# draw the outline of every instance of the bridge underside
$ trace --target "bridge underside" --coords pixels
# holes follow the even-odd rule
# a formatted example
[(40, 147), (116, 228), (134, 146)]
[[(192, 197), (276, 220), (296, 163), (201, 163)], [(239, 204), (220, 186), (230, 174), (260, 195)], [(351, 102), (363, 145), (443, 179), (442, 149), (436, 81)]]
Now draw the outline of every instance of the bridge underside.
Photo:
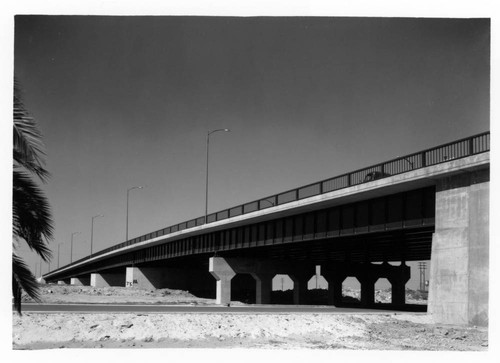
[(423, 226), (423, 227), (400, 230), (371, 233), (341, 237), (306, 240), (298, 242), (291, 242), (241, 249), (224, 250), (187, 256), (180, 256), (161, 260), (138, 262), (136, 266), (152, 266), (159, 267), (163, 266), (201, 269), (206, 270), (208, 266), (208, 259), (216, 255), (221, 257), (238, 258), (265, 259), (269, 260), (305, 262), (319, 265), (338, 262), (346, 263), (420, 261), (431, 260), (432, 236), (435, 226)]
[[(489, 153), (473, 155), (474, 144), (471, 140), (469, 144), (470, 156), (448, 161), (389, 178), (375, 188), (359, 188), (355, 186), (333, 198), (320, 198), (309, 204), (300, 200), (300, 192), (308, 187), (278, 195), (273, 201), (262, 200), (276, 207), (265, 213), (248, 214), (242, 218), (230, 214), (222, 216), (225, 221), (201, 226), (197, 223), (184, 223), (183, 228), (162, 230), (106, 249), (93, 256), (50, 273), (47, 281), (64, 281), (73, 278), (75, 283), (99, 285), (112, 284), (135, 286), (183, 288), (190, 290), (213, 290), (215, 277), (217, 303), (222, 304), (231, 301), (231, 280), (237, 275), (250, 277), (255, 283), (256, 303), (269, 302), (272, 278), (277, 274), (288, 274), (294, 282), (294, 303), (303, 303), (308, 280), (315, 274), (314, 265), (321, 265), (323, 275), (328, 282), (329, 303), (337, 305), (341, 291), (341, 282), (348, 276), (355, 276), (361, 284), (361, 301), (364, 306), (373, 305), (374, 283), (380, 278), (386, 278), (392, 285), (393, 302), (404, 305), (406, 283), (410, 276), (405, 261), (431, 260), (429, 298), (429, 312), (437, 322), (483, 325), (488, 323), (489, 176)], [(295, 205), (289, 208), (280, 208), (279, 196), (295, 194)], [(232, 282), (237, 286), (242, 280), (237, 278)], [(241, 212), (245, 206), (234, 207)], [(424, 151), (422, 161), (429, 155)], [(402, 262), (393, 265), (386, 262)]]
[[(188, 290), (201, 296), (217, 298), (217, 302), (225, 304), (231, 301), (231, 284), (235, 293), (249, 288), (254, 290), (257, 303), (269, 303), (272, 279), (277, 274), (288, 274), (294, 282), (294, 304), (305, 303), (309, 300), (306, 293), (308, 280), (315, 274), (315, 266), (320, 265), (329, 285), (329, 304), (342, 305), (342, 281), (349, 276), (355, 276), (362, 285), (361, 306), (373, 306), (373, 287), (378, 278), (387, 278), (391, 284), (395, 303), (400, 307), (404, 305), (404, 287), (410, 276), (410, 271), (405, 261), (430, 260), (434, 227), (434, 187), (429, 187), (397, 194), (276, 218), (165, 242), (159, 241), (154, 245), (105, 259), (72, 271), (73, 277), (80, 276), (78, 283), (88, 281), (94, 286), (105, 286), (113, 284), (151, 288), (167, 287)], [(231, 282), (236, 275), (247, 275), (247, 280), (238, 278)], [(386, 262), (397, 262), (395, 267)]]
[(432, 237), (434, 230), (434, 186), (407, 192), (280, 218), (189, 237), (163, 243), (159, 241), (153, 246), (115, 256), (74, 269), (69, 277), (121, 266), (167, 266), (200, 269), (205, 269), (208, 265), (208, 258), (214, 256), (300, 261), (321, 265), (326, 262), (369, 262), (430, 260)]

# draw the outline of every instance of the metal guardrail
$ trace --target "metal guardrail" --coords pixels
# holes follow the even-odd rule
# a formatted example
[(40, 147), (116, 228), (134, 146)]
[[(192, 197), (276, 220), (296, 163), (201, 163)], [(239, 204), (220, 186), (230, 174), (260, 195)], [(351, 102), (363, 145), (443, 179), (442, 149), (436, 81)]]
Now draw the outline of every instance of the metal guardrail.
[[(321, 181), (277, 194), (207, 215), (207, 224), (237, 216), (242, 215), (318, 195), (353, 186), (371, 181), (446, 162), (452, 160), (490, 151), (490, 131), (479, 134), (398, 158)], [(71, 263), (76, 264), (112, 251), (147, 240), (205, 224), (203, 216), (149, 233), (110, 247)], [(51, 272), (56, 272), (60, 269)]]

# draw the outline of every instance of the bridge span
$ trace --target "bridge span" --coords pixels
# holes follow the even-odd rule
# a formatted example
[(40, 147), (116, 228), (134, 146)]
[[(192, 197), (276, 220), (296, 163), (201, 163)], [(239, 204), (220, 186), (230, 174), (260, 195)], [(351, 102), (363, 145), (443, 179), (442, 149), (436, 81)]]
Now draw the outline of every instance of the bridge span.
[[(288, 274), (294, 282), (294, 304), (302, 304), (308, 300), (307, 283), (319, 265), (328, 285), (328, 304), (342, 306), (342, 281), (353, 275), (361, 284), (361, 307), (374, 307), (374, 285), (379, 278), (386, 278), (392, 286), (392, 305), (397, 308), (405, 306), (405, 286), (411, 275), (406, 261), (431, 260), (428, 311), (436, 322), (483, 325), (488, 323), (489, 197), (490, 138), (487, 132), (392, 160), (208, 215), (198, 218), (146, 234), (103, 250), (43, 275), (45, 281), (98, 286), (110, 285), (153, 288), (181, 288), (203, 296), (215, 297), (220, 305), (228, 304), (232, 293), (253, 284), (256, 304), (269, 304), (273, 278), (277, 274)], [(252, 276), (240, 280), (239, 275)]]

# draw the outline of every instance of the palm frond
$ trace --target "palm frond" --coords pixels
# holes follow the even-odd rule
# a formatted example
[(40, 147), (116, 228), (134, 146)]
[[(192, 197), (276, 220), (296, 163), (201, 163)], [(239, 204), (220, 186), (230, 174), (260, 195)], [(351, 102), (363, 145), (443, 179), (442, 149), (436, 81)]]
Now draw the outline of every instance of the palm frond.
[[(35, 121), (26, 110), (22, 101), (19, 83), (14, 78), (13, 147), (14, 170), (13, 175), (13, 240), (16, 244), (22, 239), (46, 262), (50, 261), (52, 254), (47, 244), (53, 237), (53, 223), (48, 201), (37, 185), (32, 179), (32, 174), (37, 175), (44, 183), (50, 175), (44, 166), (45, 153), (41, 134)], [(36, 279), (22, 259), (17, 255), (14, 247), (13, 254), (12, 290), (16, 309), (21, 314), (22, 294), (23, 290), (36, 301), (40, 301), (40, 295)]]
[(26, 173), (18, 170), (14, 170), (13, 175), (13, 232), (14, 236), (24, 239), (30, 248), (40, 255), (44, 261), (48, 262), (52, 254), (47, 244), (53, 237), (53, 222), (51, 216), (50, 207), (48, 201), (36, 184), (30, 178)]
[(44, 167), (44, 159), (45, 155), (44, 146), (42, 140), (42, 136), (34, 119), (27, 112), (21, 99), (21, 93), (20, 88), (16, 80), (14, 82), (14, 94), (13, 133), (14, 159), (18, 164), (23, 166), (40, 177), (44, 181), (46, 180), (47, 172)]
[(14, 167), (23, 167), (27, 170), (35, 174), (39, 177), (42, 182), (46, 183), (50, 177), (50, 173), (43, 167), (34, 161), (26, 158), (18, 150), (14, 150), (13, 154), (14, 158)]
[(21, 258), (15, 254), (13, 254), (13, 276), (12, 285), (14, 300), (14, 305), (17, 311), (17, 312), (21, 314), (22, 292), (23, 289), (31, 298), (37, 302), (41, 302), (40, 297), (39, 285), (35, 277)]

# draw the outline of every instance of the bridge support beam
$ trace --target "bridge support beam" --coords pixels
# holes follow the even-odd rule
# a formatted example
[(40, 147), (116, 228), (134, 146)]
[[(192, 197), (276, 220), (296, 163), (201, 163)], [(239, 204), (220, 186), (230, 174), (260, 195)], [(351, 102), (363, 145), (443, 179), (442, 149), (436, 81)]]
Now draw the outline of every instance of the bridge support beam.
[(315, 265), (306, 265), (302, 266), (286, 262), (282, 262), (244, 258), (234, 258), (212, 257), (209, 261), (209, 272), (215, 277), (217, 282), (216, 303), (225, 305), (230, 303), (231, 295), (231, 280), (237, 273), (247, 274), (251, 274), (256, 281), (256, 303), (259, 304), (271, 303), (272, 278), (277, 274), (286, 274), (290, 276), (294, 282), (294, 304), (304, 303), (306, 294), (308, 281), (314, 273)]
[(84, 276), (72, 277), (70, 281), (70, 284), (76, 286), (90, 286), (90, 275), (88, 276)]
[(93, 287), (99, 287), (120, 286), (125, 286), (125, 273), (92, 273), (90, 276), (90, 285)]
[(488, 322), (489, 236), (489, 169), (463, 173), (438, 180), (436, 188), (436, 203), (435, 232), (433, 236), (430, 272), (430, 278), (428, 312), (432, 315), (434, 322), (487, 326)]
[(392, 285), (392, 304), (404, 305), (405, 301), (405, 286), (410, 277), (410, 268), (403, 263), (399, 266), (393, 266), (387, 263), (380, 264), (364, 263), (333, 263), (322, 265), (322, 272), (329, 285), (328, 299), (328, 303), (337, 306), (342, 306), (342, 283), (349, 275), (357, 278), (361, 285), (361, 305), (366, 306), (374, 305), (375, 282), (380, 278), (386, 278)]

